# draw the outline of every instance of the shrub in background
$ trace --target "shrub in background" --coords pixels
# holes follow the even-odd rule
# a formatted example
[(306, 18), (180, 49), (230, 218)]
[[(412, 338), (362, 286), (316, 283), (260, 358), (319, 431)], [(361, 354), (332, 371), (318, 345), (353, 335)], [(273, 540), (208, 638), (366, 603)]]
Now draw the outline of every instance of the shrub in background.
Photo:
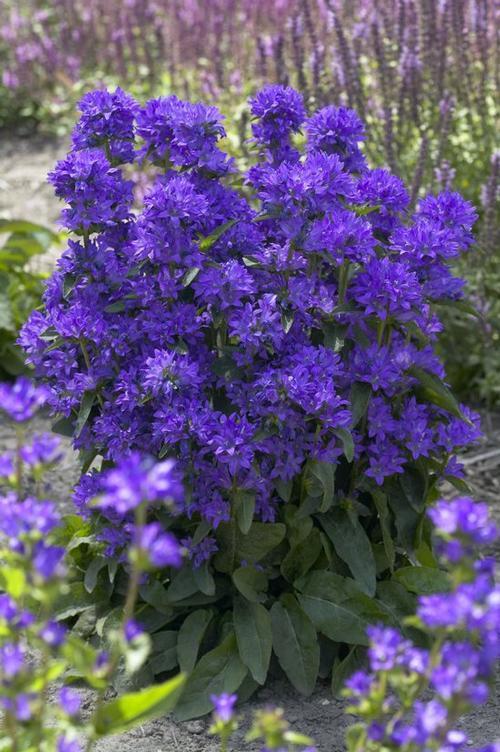
[[(311, 693), (318, 674), (339, 676), (366, 642), (366, 626), (373, 621), (393, 622), (412, 607), (411, 593), (439, 586), (441, 579), (424, 513), (442, 477), (464, 486), (454, 452), (479, 436), (476, 417), (454, 400), (433, 347), (441, 327), (433, 305), (460, 300), (462, 283), (451, 274), (448, 261), (470, 246), (475, 212), (456, 192), (423, 199), (414, 214), (408, 217), (408, 195), (400, 179), (383, 170), (369, 170), (359, 148), (364, 126), (352, 110), (326, 106), (307, 119), (302, 98), (294, 89), (270, 85), (252, 99), (254, 165), (243, 174), (219, 147), (225, 132), (217, 108), (167, 97), (139, 106), (122, 92), (88, 94), (81, 103), (82, 117), (73, 134), (73, 149), (49, 177), (66, 205), (62, 219), (73, 236), (45, 293), (45, 310), (33, 313), (20, 338), (40, 378), (50, 387), (50, 407), (64, 416), (58, 428), (72, 432), (85, 469), (120, 461), (132, 487), (143, 477), (134, 451), (176, 459), (187, 490), (174, 519), (153, 510), (150, 523), (174, 530), (191, 557), (179, 572), (164, 571), (139, 589), (152, 630), (169, 625), (175, 650), (161, 668), (194, 670), (177, 711), (182, 718), (210, 711), (209, 688), (246, 695), (266, 680), (272, 653), (299, 692)], [(97, 535), (89, 555), (118, 565), (130, 538), (128, 503), (95, 509), (90, 500), (102, 491), (99, 473), (85, 474), (74, 497), (83, 515), (93, 518)], [(136, 208), (133, 195), (144, 182), (127, 178), (132, 162), (152, 185)], [(114, 598), (108, 584), (103, 605), (120, 604), (121, 579), (116, 578)], [(293, 140), (302, 128), (307, 136), (301, 152)]]
[[(163, 463), (146, 472), (140, 493), (128, 502), (135, 515), (126, 567), (130, 577), (123, 617), (106, 635), (106, 651), (98, 651), (78, 635), (78, 627), (70, 632), (63, 623), (75, 615), (71, 584), (76, 578), (63, 544), (72, 525), (71, 517), (63, 523), (52, 501), (37, 498), (26, 491), (35, 482), (39, 488), (45, 472), (62, 458), (58, 439), (50, 435), (34, 435), (28, 440), (24, 431), (29, 421), (46, 401), (46, 390), (34, 387), (27, 379), (21, 378), (12, 386), (0, 385), (0, 411), (15, 423), (18, 440), (17, 451), (0, 454), (0, 480), (4, 489), (0, 499), (0, 702), (2, 716), (2, 749), (9, 751), (82, 752), (85, 737), (85, 752), (90, 752), (96, 739), (126, 730), (171, 710), (179, 696), (184, 682), (182, 675), (137, 693), (130, 693), (108, 703), (104, 703), (104, 693), (119, 672), (125, 672), (129, 678), (139, 670), (154, 646), (132, 618), (137, 595), (136, 586), (141, 577), (156, 566), (151, 541), (151, 528), (142, 521), (151, 502), (152, 474), (156, 479), (155, 492), (161, 487), (161, 502), (165, 509), (178, 488), (170, 463)], [(103, 480), (104, 495), (101, 501), (108, 506), (132, 490), (123, 485), (115, 470)], [(181, 560), (181, 547), (170, 534), (163, 534), (155, 540), (162, 547), (163, 562), (177, 567)], [(76, 680), (95, 690), (96, 704), (89, 718), (81, 713), (82, 699), (79, 689), (70, 686)], [(73, 539), (74, 549), (84, 542)]]
[(16, 344), (20, 328), (34, 309), (40, 305), (45, 281), (48, 275), (36, 269), (33, 265), (34, 258), (46, 252), (60, 241), (58, 236), (48, 228), (21, 220), (0, 219), (0, 236), (7, 236), (0, 246), (0, 380), (11, 378), (25, 370), (25, 360), (23, 352)]

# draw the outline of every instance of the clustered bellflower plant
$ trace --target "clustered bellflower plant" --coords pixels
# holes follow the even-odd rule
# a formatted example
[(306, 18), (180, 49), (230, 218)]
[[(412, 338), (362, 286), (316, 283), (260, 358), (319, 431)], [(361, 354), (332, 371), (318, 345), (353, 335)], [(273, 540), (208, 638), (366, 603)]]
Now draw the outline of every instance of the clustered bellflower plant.
[[(475, 210), (455, 192), (425, 197), (413, 213), (402, 181), (384, 169), (369, 170), (361, 149), (364, 127), (354, 111), (329, 105), (308, 116), (300, 93), (283, 86), (267, 86), (251, 100), (253, 165), (243, 174), (223, 150), (225, 131), (217, 108), (168, 96), (137, 105), (124, 91), (90, 93), (83, 98), (70, 152), (49, 176), (57, 195), (66, 204), (62, 221), (72, 236), (46, 289), (44, 310), (34, 312), (20, 338), (41, 382), (48, 387), (51, 410), (63, 416), (58, 429), (72, 432), (86, 471), (74, 496), (81, 513), (95, 522), (97, 552), (120, 563), (131, 536), (134, 503), (93, 503), (104, 492), (100, 468), (122, 463), (131, 488), (143, 453), (175, 463), (186, 490), (171, 516), (151, 508), (151, 545), (163, 570), (138, 588), (143, 607), (159, 612), (150, 629), (167, 624), (178, 645), (170, 668), (194, 669), (178, 709), (179, 718), (197, 715), (213, 708), (204, 676), (221, 676), (220, 690), (233, 694), (243, 684), (248, 693), (267, 678), (272, 652), (296, 689), (311, 693), (317, 676), (345, 657), (345, 645), (366, 646), (366, 627), (372, 621), (394, 621), (393, 599), (408, 605), (407, 591), (414, 589), (413, 565), (437, 573), (425, 511), (441, 478), (463, 485), (455, 452), (479, 437), (478, 418), (454, 400), (434, 348), (441, 326), (433, 304), (452, 304), (462, 296), (463, 283), (450, 272), (449, 261), (471, 246)], [(178, 537), (189, 557), (179, 572), (173, 571), (157, 539), (165, 530)], [(111, 602), (120, 604), (120, 577)], [(186, 654), (186, 640), (196, 647)]]
[[(451, 501), (440, 501), (429, 513), (439, 538), (438, 549), (449, 571), (450, 586), (448, 591), (419, 597), (416, 616), (407, 618), (407, 624), (428, 635), (431, 649), (419, 647), (398, 630), (379, 625), (369, 628), (370, 646), (368, 652), (370, 671), (358, 671), (349, 678), (345, 694), (353, 701), (349, 711), (361, 716), (361, 721), (350, 728), (347, 738), (349, 752), (386, 752), (390, 750), (456, 752), (470, 748), (473, 743), (466, 732), (457, 726), (457, 721), (475, 706), (484, 704), (488, 699), (500, 655), (500, 587), (494, 580), (495, 559), (489, 558), (475, 559), (474, 552), (477, 547), (489, 545), (498, 539), (498, 530), (489, 517), (487, 504), (474, 502), (470, 497), (461, 497)], [(482, 747), (481, 752), (499, 752), (500, 742)]]
[[(16, 425), (18, 448), (0, 455), (0, 615), (0, 709), (2, 717), (2, 748), (8, 752), (35, 750), (44, 752), (89, 752), (98, 738), (125, 730), (170, 710), (179, 696), (184, 680), (182, 675), (143, 691), (128, 694), (108, 703), (104, 702), (106, 690), (120, 671), (124, 671), (130, 679), (141, 667), (152, 647), (149, 637), (131, 617), (137, 595), (135, 584), (156, 566), (149, 525), (141, 523), (142, 511), (138, 514), (126, 565), (130, 584), (120, 624), (108, 631), (106, 650), (97, 650), (69, 628), (68, 617), (75, 613), (71, 584), (75, 576), (63, 545), (67, 524), (61, 519), (54, 502), (28, 494), (26, 490), (41, 482), (46, 471), (62, 459), (58, 438), (48, 434), (27, 436), (26, 425), (47, 400), (46, 388), (34, 386), (27, 378), (21, 378), (13, 385), (0, 385), (0, 412)], [(177, 483), (172, 476), (172, 469), (161, 462), (156, 468), (156, 482), (151, 481), (152, 469), (144, 473), (142, 486), (126, 487), (127, 480), (114, 469), (103, 480), (105, 491), (100, 503), (118, 503), (126, 497), (138, 510), (144, 510), (149, 502), (152, 486), (169, 503)], [(162, 546), (161, 565), (180, 566), (182, 548), (169, 533), (162, 533), (155, 538)], [(96, 703), (91, 716), (82, 714), (82, 693), (71, 684), (76, 678), (96, 691)]]

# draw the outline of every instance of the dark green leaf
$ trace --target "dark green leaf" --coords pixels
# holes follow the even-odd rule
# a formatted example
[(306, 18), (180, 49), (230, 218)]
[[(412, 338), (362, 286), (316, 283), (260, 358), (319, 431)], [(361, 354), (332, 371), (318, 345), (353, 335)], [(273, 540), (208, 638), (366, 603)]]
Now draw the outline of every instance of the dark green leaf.
[(350, 393), (350, 397), (352, 416), (352, 420), (351, 424), (353, 428), (357, 426), (359, 422), (366, 413), (372, 390), (370, 384), (363, 382), (353, 382)]
[(220, 572), (231, 573), (241, 562), (254, 563), (261, 560), (272, 550), (282, 542), (286, 532), (286, 526), (280, 523), (269, 523), (253, 522), (247, 535), (243, 535), (234, 523), (220, 523), (217, 529), (217, 538), (220, 548), (214, 559), (214, 565)]
[(193, 572), (194, 580), (199, 590), (206, 595), (211, 596), (215, 594), (216, 588), (214, 579), (209, 569), (208, 562), (204, 562), (200, 567), (193, 568)]
[(348, 566), (360, 588), (369, 596), (374, 596), (376, 587), (376, 566), (369, 538), (357, 517), (349, 514), (345, 509), (338, 507), (331, 510), (324, 515), (318, 515), (318, 520), (332, 542), (337, 554)]
[(344, 428), (338, 428), (333, 432), (341, 439), (343, 446), (344, 454), (348, 462), (352, 462), (354, 455), (354, 444), (351, 432)]
[(180, 669), (188, 674), (192, 671), (196, 663), (200, 646), (209, 625), (213, 616), (209, 610), (198, 609), (187, 616), (179, 631), (177, 642), (177, 653)]
[(427, 477), (423, 475), (417, 467), (408, 463), (405, 467), (405, 472), (399, 478), (400, 485), (409, 503), (417, 513), (423, 512), (426, 506), (427, 484)]
[(273, 648), (283, 670), (297, 691), (305, 695), (310, 695), (314, 689), (319, 669), (320, 651), (316, 631), (310, 619), (300, 607), (293, 595), (285, 594), (271, 608), (271, 616), (273, 643)]
[(250, 492), (243, 489), (237, 489), (234, 498), (235, 511), (236, 517), (240, 531), (244, 534), (248, 533), (252, 524), (255, 508), (255, 502), (256, 498), (254, 492)]
[(409, 615), (415, 613), (415, 607), (416, 603), (414, 595), (410, 594), (404, 586), (393, 580), (379, 582), (377, 586), (377, 598), (380, 605), (391, 617), (392, 622), (394, 626), (400, 626), (404, 618)]
[(201, 252), (205, 252), (209, 250), (225, 232), (236, 224), (238, 220), (236, 219), (232, 219), (219, 226), (209, 235), (200, 239), (199, 244), (199, 249)]
[(347, 655), (342, 659), (336, 658), (332, 669), (331, 686), (332, 694), (336, 697), (340, 697), (343, 688), (346, 680), (357, 670), (363, 666), (363, 650), (358, 646), (354, 646), (349, 651)]
[(84, 587), (88, 593), (92, 593), (97, 585), (97, 579), (100, 572), (107, 564), (107, 560), (102, 557), (95, 557), (90, 563), (85, 572), (84, 579)]
[(112, 734), (121, 733), (170, 712), (175, 706), (186, 684), (186, 677), (182, 674), (162, 684), (149, 687), (138, 692), (126, 694), (104, 705), (99, 705), (91, 721), (97, 737), (101, 737)]
[(283, 560), (281, 564), (280, 570), (282, 574), (288, 582), (293, 583), (296, 579), (305, 575), (312, 567), (316, 561), (322, 549), (322, 545), (320, 535), (318, 530), (314, 528), (307, 537), (292, 547)]
[(250, 566), (245, 566), (237, 569), (232, 573), (232, 578), (235, 585), (241, 594), (249, 601), (257, 603), (261, 600), (261, 593), (267, 588), (267, 577), (262, 571)]
[(75, 438), (79, 437), (89, 417), (96, 398), (95, 393), (93, 392), (85, 392), (82, 399), (78, 416), (75, 424), (74, 433)]
[(149, 662), (152, 670), (155, 675), (172, 670), (179, 664), (178, 660), (177, 641), (178, 633), (174, 630), (167, 630), (153, 634), (151, 638), (152, 640), (151, 657)]
[(419, 595), (426, 595), (436, 593), (447, 592), (450, 588), (450, 581), (448, 576), (444, 571), (429, 567), (420, 567), (408, 566), (395, 571), (393, 576), (394, 580), (402, 585), (409, 591)]
[(368, 645), (368, 640), (366, 634), (367, 627), (371, 624), (378, 621), (386, 621), (386, 616), (374, 600), (365, 595), (362, 591), (358, 589), (354, 581), (326, 571), (316, 571), (305, 577), (304, 582), (296, 583), (302, 592), (298, 596), (300, 604), (318, 630), (334, 641), (352, 644)]
[(224, 692), (231, 693), (236, 692), (242, 683), (248, 672), (239, 655), (234, 633), (230, 633), (218, 647), (207, 653), (200, 659), (187, 681), (184, 691), (175, 711), (175, 715), (179, 720), (183, 721), (202, 716), (210, 712), (213, 708), (213, 704), (210, 698), (212, 694), (218, 695)]
[(410, 373), (417, 378), (421, 385), (426, 399), (430, 402), (446, 410), (453, 415), (469, 423), (471, 422), (463, 413), (458, 402), (452, 393), (439, 377), (424, 370), (419, 368), (414, 367), (410, 369)]
[(242, 661), (248, 668), (254, 679), (260, 684), (264, 684), (267, 676), (272, 649), (271, 619), (269, 613), (265, 607), (260, 604), (251, 602), (239, 597), (234, 600), (233, 615), (233, 620), (238, 649)]
[(309, 496), (316, 497), (321, 496), (320, 510), (326, 512), (333, 503), (334, 499), (335, 483), (335, 474), (336, 466), (328, 462), (317, 460), (310, 460), (307, 465), (308, 469), (308, 475), (306, 485)]
[(391, 573), (393, 570), (395, 559), (395, 550), (391, 527), (391, 521), (386, 494), (379, 489), (375, 487), (371, 489), (371, 494), (378, 513), (384, 547)]

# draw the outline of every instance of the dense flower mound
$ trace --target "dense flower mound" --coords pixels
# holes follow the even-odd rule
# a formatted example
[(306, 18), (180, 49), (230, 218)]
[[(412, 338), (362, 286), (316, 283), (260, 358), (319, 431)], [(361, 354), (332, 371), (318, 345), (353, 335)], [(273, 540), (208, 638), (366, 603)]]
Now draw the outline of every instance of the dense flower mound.
[[(376, 581), (408, 561), (405, 554), (421, 550), (429, 534), (421, 522), (435, 483), (444, 476), (461, 483), (454, 452), (479, 436), (477, 417), (459, 406), (449, 391), (433, 344), (441, 328), (434, 304), (451, 304), (461, 296), (462, 283), (452, 275), (447, 262), (471, 245), (475, 212), (458, 194), (447, 192), (423, 199), (411, 216), (403, 182), (383, 169), (369, 170), (362, 152), (363, 125), (351, 110), (329, 106), (308, 117), (300, 94), (286, 87), (268, 86), (252, 100), (254, 163), (244, 175), (223, 151), (223, 121), (216, 108), (182, 101), (173, 96), (150, 101), (142, 109), (121, 91), (86, 95), (70, 153), (49, 176), (58, 196), (66, 202), (62, 222), (74, 233), (46, 290), (44, 310), (33, 313), (20, 338), (40, 378), (50, 387), (50, 405), (69, 421), (86, 466), (98, 455), (108, 464), (134, 451), (126, 471), (132, 477), (141, 453), (175, 460), (188, 490), (178, 505), (175, 527), (198, 570), (196, 586), (210, 603), (219, 597), (219, 575), (251, 575), (254, 600), (264, 602), (268, 576), (275, 594), (315, 568), (340, 578), (352, 574), (363, 597), (375, 595)], [(100, 534), (111, 557), (128, 541), (129, 506), (100, 504)], [(317, 585), (303, 579), (300, 613), (334, 641), (350, 641), (349, 633), (326, 629), (304, 593)], [(75, 500), (86, 515), (96, 508), (88, 502), (102, 490), (98, 474), (84, 475)], [(239, 576), (220, 590), (245, 590)], [(136, 199), (147, 180), (149, 186), (143, 200)]]

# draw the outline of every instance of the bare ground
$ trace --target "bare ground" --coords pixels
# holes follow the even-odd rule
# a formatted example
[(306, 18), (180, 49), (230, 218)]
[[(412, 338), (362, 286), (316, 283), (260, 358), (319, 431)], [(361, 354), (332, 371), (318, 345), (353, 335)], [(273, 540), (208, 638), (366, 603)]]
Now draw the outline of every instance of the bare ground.
[[(28, 140), (11, 138), (0, 141), (0, 218), (21, 218), (31, 221), (54, 225), (59, 213), (59, 206), (46, 182), (46, 174), (65, 153), (66, 145), (65, 141), (34, 137)], [(246, 719), (257, 708), (269, 705), (277, 705), (285, 708), (286, 716), (294, 728), (314, 737), (321, 752), (341, 752), (344, 748), (344, 734), (350, 719), (345, 715), (342, 702), (333, 699), (327, 684), (320, 685), (310, 699), (301, 697), (283, 681), (276, 680), (258, 692), (245, 706), (243, 713)], [(202, 720), (180, 723), (168, 717), (155, 721), (126, 734), (103, 740), (95, 747), (100, 752), (215, 752), (219, 747), (208, 733), (208, 721)], [(489, 501), (496, 517), (500, 522), (500, 419), (494, 417), (486, 421), (487, 435), (482, 445), (474, 449), (466, 458), (466, 471), (477, 498)], [(500, 723), (499, 680), (489, 704), (475, 710), (466, 720), (464, 724), (476, 745), (486, 744), (500, 737)], [(66, 441), (67, 453), (63, 462), (47, 479), (47, 496), (55, 500), (63, 511), (71, 510), (70, 490), (78, 476), (76, 457)], [(15, 445), (11, 427), (4, 423), (0, 427), (0, 452)], [(242, 720), (242, 727), (236, 739), (234, 749), (241, 749), (246, 723)], [(50, 422), (40, 418), (36, 423), (35, 430), (49, 430)], [(90, 711), (94, 699), (91, 693), (85, 693), (84, 703)], [(498, 548), (495, 553), (500, 561)]]

